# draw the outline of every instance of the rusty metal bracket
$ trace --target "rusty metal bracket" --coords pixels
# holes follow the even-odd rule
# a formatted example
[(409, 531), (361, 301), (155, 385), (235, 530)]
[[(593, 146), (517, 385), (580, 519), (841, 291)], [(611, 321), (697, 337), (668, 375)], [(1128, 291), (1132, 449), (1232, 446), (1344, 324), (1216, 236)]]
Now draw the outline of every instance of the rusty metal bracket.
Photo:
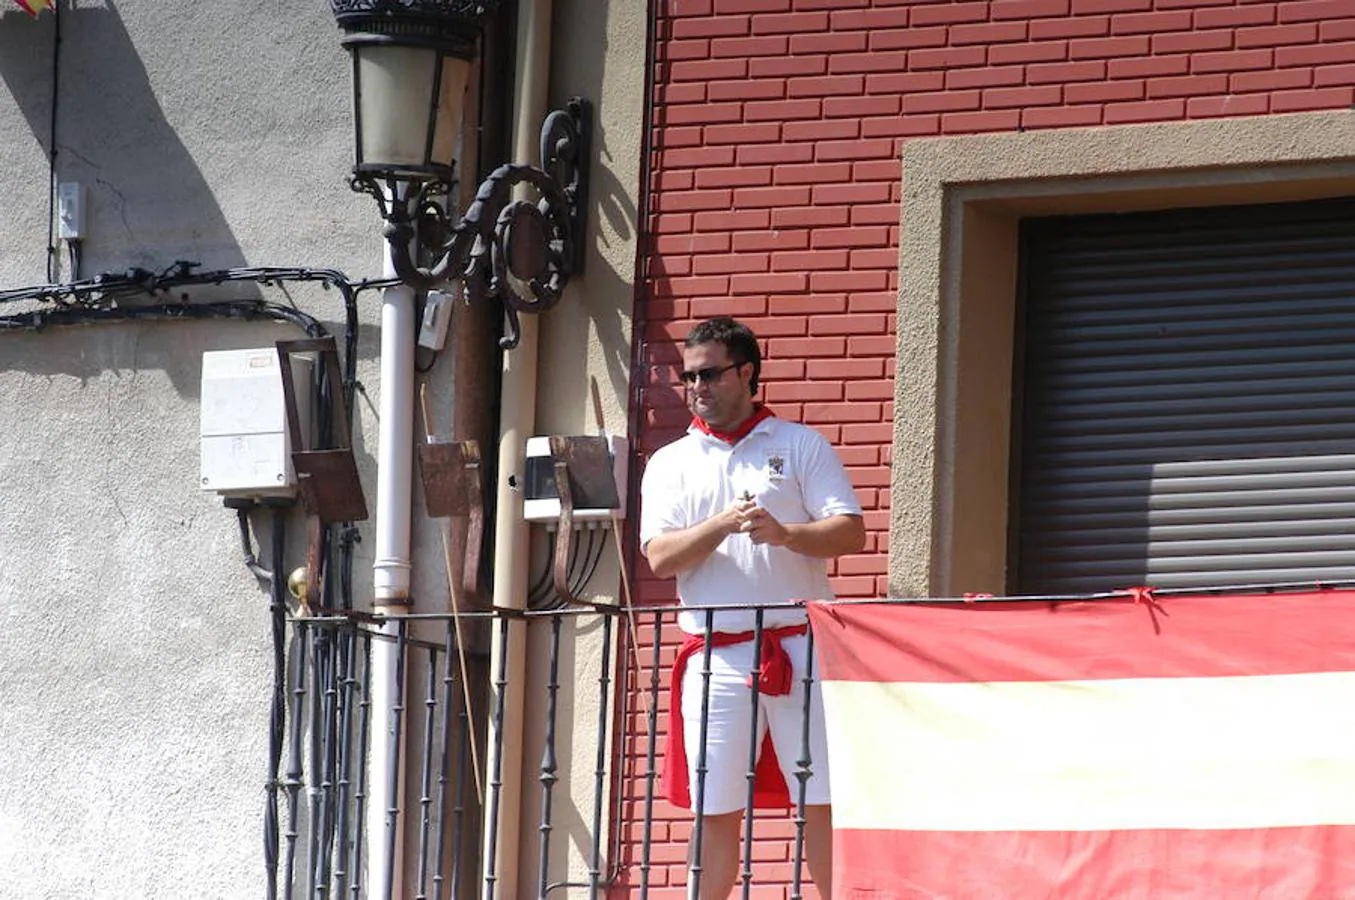
[[(344, 405), (337, 350), (333, 337), (275, 342), (281, 371), (284, 400), (291, 447), (291, 457), (301, 499), (308, 515), (307, 570), (306, 594), (302, 602), (307, 608), (320, 606), (320, 589), (326, 525), (367, 520), (368, 512), (349, 439), (349, 424)], [(298, 410), (293, 376), (292, 355), (311, 352), (317, 355), (321, 376), (326, 382), (328, 395), (331, 399), (332, 448), (312, 449), (305, 446)]]
[(461, 575), (463, 595), (469, 600), (478, 601), (480, 594), (479, 574), (484, 540), (485, 509), (481, 453), (478, 441), (467, 440), (458, 442), (426, 442), (418, 445), (418, 455), (427, 511), (431, 518), (458, 517), (467, 519), (466, 545)]
[(554, 586), (559, 599), (567, 605), (580, 603), (568, 585), (569, 560), (573, 539), (575, 497), (587, 498), (590, 507), (600, 506), (609, 507), (616, 505), (618, 496), (608, 442), (604, 436), (550, 436), (550, 443), (555, 481), (560, 508), (555, 544), (554, 569)]
[(560, 508), (555, 543), (554, 572), (554, 585), (558, 598), (567, 605), (575, 604), (576, 600), (569, 588), (568, 579), (569, 563), (569, 553), (573, 538), (573, 505), (572, 492), (569, 482), (569, 469), (566, 461), (556, 450), (554, 439), (552, 439), (552, 452), (555, 457), (553, 464)]

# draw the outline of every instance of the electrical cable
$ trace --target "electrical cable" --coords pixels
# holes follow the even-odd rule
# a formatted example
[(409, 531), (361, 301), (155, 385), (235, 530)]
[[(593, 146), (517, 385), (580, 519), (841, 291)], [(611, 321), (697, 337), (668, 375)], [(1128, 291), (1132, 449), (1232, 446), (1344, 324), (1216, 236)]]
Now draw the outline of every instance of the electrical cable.
[[(539, 600), (536, 605), (529, 605), (529, 609), (541, 611), (564, 609), (567, 605), (555, 590), (552, 580), (549, 590)], [(566, 586), (572, 584), (576, 577), (576, 572), (580, 559), (580, 543), (572, 540), (569, 550), (569, 558), (565, 576)], [(555, 543), (562, 539), (563, 532), (556, 531)], [(555, 552), (551, 553), (551, 560), (555, 558)]]
[[(597, 540), (597, 549), (590, 560), (586, 562), (585, 570), (577, 587), (571, 587), (572, 593), (577, 597), (590, 582), (597, 569), (606, 548), (606, 540)], [(590, 525), (590, 551), (592, 547), (593, 535), (597, 535), (603, 529)]]
[(279, 825), (279, 774), (286, 723), (286, 593), (287, 589), (283, 563), (286, 543), (285, 534), (286, 521), (285, 508), (274, 509), (272, 528), (271, 616), (273, 651), (274, 685), (270, 705), (265, 811), (264, 816), (264, 848), (266, 879), (266, 898), (276, 900), (277, 892)]
[(74, 306), (59, 306), (53, 309), (39, 310), (12, 316), (0, 316), (0, 330), (17, 330), (44, 331), (47, 327), (110, 322), (197, 320), (224, 318), (252, 321), (262, 319), (288, 322), (299, 327), (312, 337), (327, 336), (327, 331), (317, 319), (301, 311), (257, 300), (232, 300), (190, 304), (160, 304), (149, 306), (102, 309)]
[(48, 237), (46, 252), (46, 269), (48, 282), (56, 281), (56, 252), (55, 233), (57, 181), (57, 158), (58, 154), (57, 135), (59, 94), (60, 54), (62, 41), (61, 30), (60, 2), (54, 2), (51, 7), (53, 15), (52, 94), (49, 127), (49, 155)]
[(274, 579), (274, 572), (267, 569), (259, 564), (255, 555), (250, 532), (249, 521), (249, 515), (255, 504), (251, 501), (236, 501), (228, 498), (225, 502), (226, 508), (235, 508), (244, 557), (244, 562), (246, 566), (261, 582), (268, 583)]
[[(548, 595), (548, 587), (551, 575), (553, 553), (549, 553), (545, 557), (541, 572), (528, 591), (528, 604), (529, 608), (545, 599)], [(547, 532), (553, 535), (554, 531)]]
[[(587, 570), (588, 562), (594, 553), (595, 534), (593, 530), (582, 527), (577, 527), (574, 534), (581, 539), (586, 531), (587, 537), (587, 543), (586, 547), (579, 556), (580, 563), (578, 573), (575, 572), (572, 558), (567, 585), (571, 596), (577, 598), (581, 589), (580, 577)], [(581, 546), (580, 541), (576, 540), (575, 545), (576, 549)]]

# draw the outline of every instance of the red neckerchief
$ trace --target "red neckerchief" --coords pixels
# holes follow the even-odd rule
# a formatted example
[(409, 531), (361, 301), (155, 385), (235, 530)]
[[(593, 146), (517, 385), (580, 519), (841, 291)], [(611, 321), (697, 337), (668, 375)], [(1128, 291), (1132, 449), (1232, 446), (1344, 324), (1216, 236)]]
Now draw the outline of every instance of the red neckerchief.
[[(687, 636), (672, 667), (668, 740), (661, 780), (661, 794), (675, 805), (687, 809), (694, 809), (685, 746), (681, 696), (684, 672), (691, 658), (704, 650), (705, 637), (699, 634)], [(807, 633), (807, 625), (799, 625), (768, 628), (763, 631), (758, 662), (758, 691), (764, 695), (783, 696), (789, 694), (793, 685), (792, 661), (781, 643), (782, 639)], [(754, 778), (754, 808), (788, 809), (793, 805), (788, 787), (777, 761), (769, 731), (764, 734)], [(755, 632), (726, 633), (711, 633), (711, 646), (722, 647), (753, 641)]]
[(691, 426), (706, 434), (716, 438), (728, 444), (733, 445), (749, 434), (754, 427), (764, 420), (775, 416), (768, 408), (761, 404), (756, 404), (753, 413), (741, 424), (734, 430), (728, 432), (716, 430), (699, 417), (694, 417)]

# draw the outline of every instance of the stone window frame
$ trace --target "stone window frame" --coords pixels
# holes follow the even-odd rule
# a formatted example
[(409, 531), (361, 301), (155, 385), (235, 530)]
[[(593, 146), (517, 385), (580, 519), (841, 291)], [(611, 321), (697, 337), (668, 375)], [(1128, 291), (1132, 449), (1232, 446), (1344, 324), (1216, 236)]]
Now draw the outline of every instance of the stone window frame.
[(922, 139), (904, 146), (891, 491), (889, 594), (894, 597), (954, 597), (966, 592), (1004, 593), (1007, 588), (1014, 326), (1019, 260), (1019, 225), (1023, 218), (1320, 199), (1355, 195), (1355, 116), (1338, 111)]

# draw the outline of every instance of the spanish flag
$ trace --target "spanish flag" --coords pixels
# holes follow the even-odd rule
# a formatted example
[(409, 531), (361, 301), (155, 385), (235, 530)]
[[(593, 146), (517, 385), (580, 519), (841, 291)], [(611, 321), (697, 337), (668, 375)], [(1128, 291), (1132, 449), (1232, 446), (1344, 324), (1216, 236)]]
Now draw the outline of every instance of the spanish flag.
[(19, 6), (29, 13), (30, 16), (36, 17), (41, 10), (49, 8), (53, 5), (53, 0), (16, 0)]
[(1140, 601), (810, 604), (810, 615), (820, 663), (829, 740), (834, 814), (834, 897), (948, 900), (1031, 898), (1145, 900), (1355, 898), (1355, 591), (1334, 590), (1266, 595), (1135, 597)]

